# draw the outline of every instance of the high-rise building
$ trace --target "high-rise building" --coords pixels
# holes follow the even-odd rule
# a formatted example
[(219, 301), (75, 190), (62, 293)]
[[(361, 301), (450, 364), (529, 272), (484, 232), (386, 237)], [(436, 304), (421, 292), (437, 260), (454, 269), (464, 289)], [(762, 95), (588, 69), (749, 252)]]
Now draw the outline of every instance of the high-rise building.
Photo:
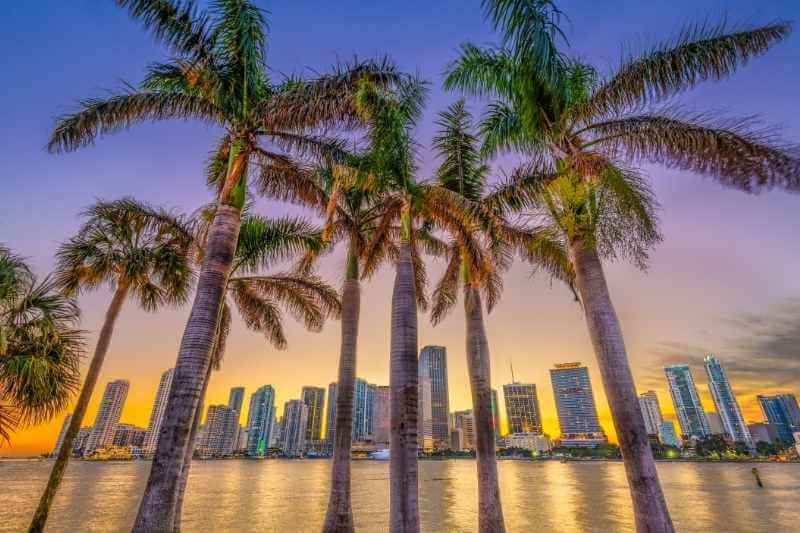
[(245, 392), (245, 387), (234, 387), (230, 389), (228, 407), (241, 415)]
[(91, 426), (80, 428), (75, 439), (73, 446), (72, 455), (77, 456), (83, 455), (86, 448), (86, 444), (91, 433), (93, 428)]
[(335, 436), (336, 403), (337, 401), (337, 382), (333, 382), (329, 384), (328, 391), (328, 397), (326, 411), (326, 442), (328, 451), (332, 452), (333, 444)]
[(226, 457), (232, 454), (235, 448), (238, 425), (238, 412), (226, 405), (209, 405), (205, 423), (205, 430), (200, 445), (200, 449), (202, 454), (209, 457)]
[(476, 447), (476, 440), (474, 416), (472, 410), (465, 410), (461, 411), (457, 411), (453, 413), (453, 428), (461, 431), (461, 441), (462, 445), (461, 449), (467, 449), (474, 450)]
[(587, 367), (583, 366), (578, 362), (570, 363), (556, 364), (554, 369), (550, 369), (551, 379), (556, 403), (561, 436), (561, 446), (595, 446), (605, 443), (607, 439), (603, 430), (599, 423), (589, 375)]
[(375, 393), (375, 385), (370, 384), (361, 378), (357, 378), (355, 382), (353, 428), (353, 442), (363, 442), (372, 440), (373, 428), (373, 413)]
[(752, 449), (754, 445), (751, 436), (748, 430), (739, 405), (726, 374), (719, 361), (713, 354), (709, 354), (704, 360), (709, 382), (709, 388), (718, 413), (720, 416), (724, 432), (728, 434), (735, 442), (743, 443)]
[(689, 367), (683, 363), (676, 365), (669, 365), (664, 368), (668, 380), (670, 392), (683, 436), (687, 438), (693, 437), (700, 438), (708, 438), (711, 434), (711, 430)]
[(496, 389), (491, 389), (491, 400), (492, 404), (491, 406), (493, 421), (493, 428), (495, 439), (499, 439), (501, 436), (501, 434), (499, 408), (498, 393)]
[(424, 346), (420, 352), (418, 367), (419, 371), (419, 381), (421, 389), (419, 408), (419, 420), (423, 431), (419, 432), (426, 439), (430, 438), (430, 449), (437, 450), (448, 449), (450, 445), (449, 418), (449, 397), (446, 348), (441, 346)]
[(68, 414), (65, 418), (63, 422), (60, 430), (53, 450), (51, 456), (55, 457), (59, 454), (67, 431), (72, 419), (72, 414)]
[(678, 436), (673, 422), (664, 420), (660, 425), (659, 434), (659, 439), (661, 443), (670, 446), (677, 447), (681, 447), (681, 442)]
[(123, 447), (130, 446), (138, 448), (142, 447), (144, 442), (147, 430), (132, 424), (126, 424), (120, 423), (116, 425), (113, 441), (113, 445)]
[(777, 395), (760, 395), (757, 397), (762, 410), (769, 423), (774, 425), (780, 440), (786, 443), (790, 443), (794, 442), (793, 433), (800, 431), (800, 409), (796, 397), (791, 394), (779, 394)]
[(432, 383), (429, 375), (423, 373), (421, 365), (420, 364), (418, 380), (418, 402), (417, 425), (417, 432), (418, 448), (426, 452), (433, 452), (433, 420), (431, 400), (432, 392)]
[(711, 435), (722, 435), (726, 433), (724, 429), (721, 416), (717, 412), (706, 411), (705, 413)]
[(463, 429), (454, 427), (451, 430), (450, 449), (454, 451), (459, 451), (464, 449)]
[(121, 379), (109, 382), (106, 386), (100, 407), (83, 451), (86, 456), (98, 449), (107, 447), (113, 444), (114, 433), (122, 412), (129, 388), (129, 381)]
[(302, 400), (308, 408), (307, 425), (305, 438), (308, 445), (321, 439), (322, 424), (324, 413), (324, 407), (325, 389), (320, 387), (303, 386), (301, 394)]
[(251, 456), (264, 456), (271, 443), (271, 436), (274, 430), (273, 422), (275, 417), (275, 389), (270, 385), (265, 385), (256, 390), (251, 396), (249, 407), (247, 426), (247, 454)]
[(155, 453), (157, 447), (160, 430), (164, 417), (169, 394), (174, 375), (174, 367), (162, 373), (150, 417), (142, 451), (146, 454), (151, 454)]
[(284, 454), (291, 457), (298, 457), (302, 455), (305, 450), (305, 440), (307, 425), (308, 409), (305, 403), (301, 400), (290, 400), (285, 403), (284, 408), (282, 429), (281, 448)]
[(644, 393), (639, 396), (639, 402), (648, 435), (653, 436), (659, 435), (661, 424), (663, 420), (657, 395), (653, 390)]
[(390, 411), (390, 390), (389, 386), (375, 386), (375, 393), (374, 419), (373, 430), (373, 441), (377, 444), (384, 445), (388, 445), (390, 441), (391, 420)]
[(506, 413), (508, 421), (510, 433), (514, 434), (529, 433), (542, 434), (541, 415), (536, 388), (535, 384), (515, 383), (503, 385)]
[(755, 423), (747, 425), (749, 430), (754, 443), (763, 442), (771, 444), (779, 440), (778, 433), (774, 425), (769, 423)]

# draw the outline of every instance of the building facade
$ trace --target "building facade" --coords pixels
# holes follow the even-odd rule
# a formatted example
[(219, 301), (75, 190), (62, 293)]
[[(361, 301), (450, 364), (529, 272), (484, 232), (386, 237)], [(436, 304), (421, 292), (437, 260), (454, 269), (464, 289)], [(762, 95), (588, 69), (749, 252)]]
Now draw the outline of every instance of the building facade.
[(665, 366), (665, 370), (670, 392), (683, 436), (687, 438), (694, 437), (703, 439), (711, 436), (711, 430), (689, 367), (683, 364)]
[(476, 446), (475, 424), (474, 417), (472, 410), (464, 410), (462, 411), (457, 411), (453, 413), (453, 428), (459, 430), (460, 430), (461, 445), (462, 445), (461, 449), (468, 450), (474, 450)]
[(263, 457), (270, 446), (272, 434), (274, 430), (275, 408), (275, 389), (270, 385), (265, 385), (256, 390), (251, 396), (249, 407), (247, 425), (247, 455), (257, 457)]
[(335, 435), (335, 422), (336, 414), (337, 392), (338, 388), (337, 383), (333, 382), (329, 384), (326, 412), (326, 421), (325, 438), (327, 445), (327, 451), (332, 452)]
[(116, 426), (113, 442), (113, 446), (128, 447), (128, 446), (141, 449), (143, 446), (147, 431), (145, 428), (140, 427), (130, 424), (123, 424), (121, 423)]
[(426, 389), (419, 395), (419, 421), (423, 430), (418, 433), (429, 441), (430, 445), (425, 447), (434, 450), (442, 450), (450, 448), (449, 403), (449, 396), (446, 347), (440, 346), (424, 346), (420, 352), (419, 361), (419, 379), (420, 387)]
[(558, 364), (550, 372), (561, 434), (561, 446), (595, 446), (605, 443), (607, 439), (598, 419), (588, 368), (579, 362)]
[(681, 446), (681, 442), (679, 438), (673, 422), (665, 420), (661, 422), (659, 433), (659, 439), (662, 444), (679, 448)]
[(122, 412), (129, 389), (129, 381), (121, 379), (109, 382), (106, 386), (91, 432), (88, 437), (83, 451), (84, 455), (88, 455), (98, 449), (113, 445), (114, 434)]
[(723, 424), (721, 416), (715, 412), (706, 411), (705, 413), (711, 435), (723, 435), (726, 433)]
[(755, 443), (764, 442), (770, 444), (774, 443), (779, 440), (778, 432), (773, 424), (767, 423), (754, 423), (748, 425), (748, 429), (754, 442)]
[(151, 413), (143, 446), (143, 452), (146, 454), (154, 454), (156, 450), (161, 427), (163, 421), (169, 394), (174, 375), (174, 367), (162, 373)]
[(54, 448), (50, 455), (53, 457), (57, 456), (60, 452), (67, 431), (72, 419), (72, 414), (68, 414), (65, 418), (60, 429)]
[(497, 389), (491, 389), (491, 394), (493, 425), (493, 429), (496, 440), (502, 437), (501, 432), (498, 393)]
[(366, 442), (372, 440), (373, 430), (373, 412), (375, 400), (375, 390), (376, 386), (369, 383), (363, 379), (357, 378), (355, 382), (353, 424), (353, 442)]
[(794, 442), (793, 433), (800, 431), (800, 409), (796, 397), (791, 394), (779, 394), (777, 395), (760, 395), (757, 397), (763, 413), (770, 424), (774, 425), (780, 440), (786, 443), (790, 443)]
[(375, 393), (374, 419), (373, 430), (373, 440), (375, 444), (388, 446), (390, 442), (391, 419), (390, 404), (390, 390), (389, 386), (375, 386)]
[(532, 433), (519, 433), (517, 434), (511, 433), (501, 440), (502, 447), (513, 448), (539, 452), (549, 452), (552, 446), (550, 439), (546, 436), (542, 434)]
[(663, 419), (658, 398), (655, 392), (651, 390), (644, 393), (639, 396), (639, 401), (647, 432), (649, 436), (658, 436)]
[(709, 354), (704, 360), (709, 382), (709, 387), (717, 412), (720, 416), (723, 429), (735, 442), (743, 443), (752, 449), (754, 444), (738, 403), (726, 374), (718, 359), (713, 354)]
[(324, 412), (325, 389), (321, 387), (304, 386), (301, 391), (301, 398), (308, 410), (306, 434), (305, 438), (308, 445), (320, 441), (323, 423)]
[(542, 434), (541, 418), (536, 387), (536, 384), (515, 383), (503, 385), (506, 414), (509, 426), (509, 433), (514, 434), (533, 433)]
[(200, 451), (203, 456), (210, 457), (226, 457), (231, 456), (235, 448), (238, 431), (238, 417), (239, 413), (227, 405), (212, 405), (208, 407), (203, 437), (200, 441)]
[(305, 452), (308, 409), (305, 403), (301, 400), (290, 400), (285, 403), (284, 408), (281, 441), (281, 449), (286, 456), (293, 457), (300, 457)]
[(230, 389), (228, 407), (241, 415), (245, 394), (245, 387), (234, 387)]

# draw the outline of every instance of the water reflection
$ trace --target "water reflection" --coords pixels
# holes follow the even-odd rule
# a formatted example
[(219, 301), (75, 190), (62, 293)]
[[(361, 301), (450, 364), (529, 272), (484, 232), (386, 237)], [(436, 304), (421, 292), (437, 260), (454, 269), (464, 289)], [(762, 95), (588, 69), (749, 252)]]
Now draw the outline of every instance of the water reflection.
[[(193, 464), (185, 507), (183, 530), (188, 533), (214, 531), (320, 531), (329, 491), (330, 461), (262, 461), (200, 461)], [(567, 533), (589, 531), (632, 531), (632, 512), (622, 463), (502, 461), (498, 464), (504, 513), (509, 531), (554, 531)], [(800, 489), (800, 465), (759, 464), (765, 488), (756, 487), (747, 464), (660, 463), (659, 473), (677, 530), (689, 532), (726, 531), (799, 531), (796, 495)], [(78, 461), (71, 463), (53, 507), (49, 531), (129, 531), (149, 469), (149, 463), (91, 463)], [(470, 460), (422, 461), (420, 465), (420, 503), (423, 531), (474, 532), (477, 526), (477, 487), (475, 462)], [(0, 532), (24, 531), (37, 503), (52, 462), (0, 462)], [(355, 524), (359, 532), (388, 531), (388, 462), (358, 461), (353, 463), (352, 492)]]

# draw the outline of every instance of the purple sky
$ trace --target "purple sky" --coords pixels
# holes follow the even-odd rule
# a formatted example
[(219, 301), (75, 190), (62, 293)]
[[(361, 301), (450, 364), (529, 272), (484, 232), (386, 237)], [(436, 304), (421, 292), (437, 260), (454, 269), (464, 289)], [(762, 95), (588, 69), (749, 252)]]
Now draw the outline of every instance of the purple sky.
[[(101, 139), (96, 146), (68, 155), (48, 155), (43, 149), (56, 117), (82, 98), (100, 96), (126, 81), (137, 83), (147, 63), (164, 58), (163, 50), (110, 0), (49, 1), (30, 6), (27, 2), (8, 2), (0, 26), (5, 66), (0, 72), (0, 139), (0, 241), (28, 257), (42, 275), (51, 268), (54, 248), (78, 228), (77, 212), (97, 198), (111, 199), (127, 195), (189, 212), (208, 200), (201, 169), (218, 131), (191, 122), (145, 125)], [(759, 418), (753, 394), (770, 390), (797, 390), (800, 379), (800, 281), (799, 198), (778, 192), (749, 197), (690, 175), (654, 168), (650, 173), (662, 206), (664, 241), (655, 252), (649, 273), (641, 273), (624, 264), (608, 267), (612, 293), (621, 316), (639, 388), (656, 388), (664, 410), (671, 411), (661, 368), (664, 362), (685, 361), (695, 364), (705, 351), (715, 351), (726, 366), (749, 419)], [(431, 82), (431, 99), (417, 136), (425, 147), (432, 136), (434, 115), (458, 97), (440, 90), (441, 73), (464, 40), (486, 45), (496, 42), (477, 1), (292, 1), (260, 2), (270, 13), (269, 64), (276, 76), (324, 70), (339, 59), (390, 55), (404, 70), (416, 72)], [(519, 264), (509, 273), (503, 302), (489, 320), (495, 387), (509, 380), (508, 359), (513, 358), (517, 379), (538, 383), (547, 427), (555, 431), (554, 408), (547, 371), (556, 361), (581, 360), (590, 366), (602, 414), (607, 412), (582, 317), (566, 291), (543, 280), (531, 281), (529, 271)], [(779, 19), (799, 19), (800, 5), (796, 0), (743, 1), (673, 0), (666, 2), (566, 0), (557, 3), (570, 17), (565, 26), (573, 54), (596, 65), (602, 75), (618, 63), (623, 48), (637, 50), (671, 36), (686, 22), (717, 21), (725, 13), (733, 23), (764, 23)], [(307, 335), (290, 325), (290, 350), (277, 354), (242, 326), (235, 329), (225, 366), (211, 385), (210, 402), (224, 401), (229, 386), (244, 384), (250, 392), (263, 383), (275, 383), (281, 401), (298, 395), (300, 384), (325, 384), (335, 378), (338, 325), (330, 325), (319, 335)], [(689, 108), (759, 116), (766, 124), (777, 124), (788, 141), (800, 142), (797, 96), (800, 83), (800, 37), (797, 33), (724, 83), (705, 84), (681, 99)], [(132, 380), (128, 419), (145, 424), (160, 371), (172, 366), (187, 309), (150, 316), (127, 307), (100, 383), (123, 376)], [(386, 271), (366, 287), (359, 374), (378, 383), (388, 383), (388, 301), (392, 276)], [(434, 331), (422, 315), (421, 343), (445, 344), (450, 351), (451, 397), (456, 409), (469, 405), (463, 351), (463, 323), (457, 313)], [(109, 295), (103, 291), (81, 299), (92, 346)], [(35, 450), (56, 431), (61, 421), (18, 435), (16, 450)], [(333, 284), (340, 281), (341, 261), (334, 256), (323, 270)], [(423, 149), (422, 174), (430, 172), (436, 161)], [(259, 211), (280, 214), (282, 208), (260, 201)], [(296, 373), (298, 358), (306, 358), (312, 371)], [(695, 372), (705, 398), (705, 375)]]

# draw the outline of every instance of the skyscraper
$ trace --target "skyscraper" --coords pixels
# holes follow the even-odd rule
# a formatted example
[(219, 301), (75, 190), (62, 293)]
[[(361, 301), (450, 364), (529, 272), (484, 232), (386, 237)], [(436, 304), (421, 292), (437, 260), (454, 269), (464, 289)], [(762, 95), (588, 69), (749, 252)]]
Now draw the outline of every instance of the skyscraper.
[(675, 447), (680, 447), (681, 442), (677, 435), (673, 421), (666, 421), (666, 420), (661, 423), (659, 431), (659, 439), (662, 444)]
[(113, 445), (123, 447), (129, 446), (139, 448), (143, 446), (144, 441), (146, 434), (146, 429), (131, 424), (117, 423), (113, 439)]
[(268, 447), (270, 446), (270, 440), (273, 430), (273, 422), (275, 415), (275, 409), (274, 405), (275, 397), (275, 391), (271, 385), (265, 385), (256, 390), (251, 396), (249, 407), (247, 426), (247, 454), (251, 456), (264, 456)]
[(60, 451), (67, 431), (72, 419), (72, 414), (68, 414), (65, 418), (63, 422), (60, 430), (53, 450), (50, 456), (57, 456)]
[(709, 382), (710, 391), (725, 432), (736, 442), (744, 443), (750, 448), (754, 447), (753, 441), (741, 412), (740, 407), (732, 390), (730, 383), (724, 370), (718, 360), (713, 354), (709, 354), (704, 360)]
[(554, 369), (550, 369), (551, 379), (556, 403), (561, 434), (561, 442), (563, 446), (596, 446), (606, 442), (606, 437), (602, 428), (599, 423), (587, 366), (583, 366), (578, 362), (570, 363), (556, 364)]
[(687, 364), (665, 366), (666, 376), (668, 380), (670, 392), (682, 432), (684, 437), (707, 438), (712, 434), (690, 370)]
[(793, 433), (800, 431), (800, 409), (796, 397), (791, 394), (779, 394), (777, 395), (760, 395), (757, 397), (762, 410), (769, 423), (775, 426), (779, 439), (784, 442), (789, 443), (794, 442)]
[(230, 456), (234, 450), (238, 426), (238, 412), (226, 405), (211, 405), (208, 408), (205, 424), (205, 430), (200, 443), (200, 450), (203, 455), (211, 457), (223, 457)]
[(431, 448), (437, 450), (448, 449), (450, 445), (449, 418), (449, 398), (446, 348), (441, 346), (424, 346), (420, 353), (418, 366), (420, 387), (424, 386), (427, 390), (420, 394), (419, 417), (426, 438), (430, 437)]
[(722, 435), (726, 433), (723, 424), (721, 416), (717, 412), (705, 411), (706, 418), (708, 422), (711, 435)]
[(321, 436), (324, 407), (325, 389), (320, 387), (316, 387), (304, 386), (301, 393), (302, 399), (308, 410), (306, 434), (305, 437), (307, 444), (320, 440)]
[(163, 421), (169, 394), (174, 375), (174, 367), (162, 373), (150, 417), (142, 451), (146, 454), (152, 454), (156, 451), (161, 426)]
[(453, 413), (453, 428), (461, 431), (460, 442), (463, 449), (468, 449), (473, 450), (476, 446), (476, 440), (474, 422), (474, 416), (472, 410), (465, 410), (461, 411), (457, 411)]
[(336, 413), (337, 391), (337, 382), (333, 382), (329, 384), (328, 391), (328, 395), (326, 412), (326, 446), (329, 451), (332, 451), (333, 444), (335, 436), (335, 423)]
[(83, 451), (84, 455), (89, 455), (97, 449), (104, 448), (112, 445), (116, 426), (119, 421), (129, 389), (129, 381), (121, 379), (109, 382), (106, 386), (100, 407)]
[(514, 434), (529, 433), (542, 434), (541, 417), (536, 388), (535, 384), (515, 383), (503, 385), (505, 404), (510, 433)]
[(375, 386), (375, 393), (374, 421), (373, 430), (373, 441), (377, 444), (389, 445), (390, 440), (390, 431), (391, 427), (390, 410), (390, 390), (389, 386)]
[(245, 394), (245, 387), (234, 387), (230, 389), (228, 407), (240, 414), (241, 414), (242, 407)]
[(498, 439), (502, 436), (501, 435), (499, 408), (498, 393), (496, 389), (491, 389), (491, 394), (493, 423), (493, 427), (495, 438)]
[(281, 443), (281, 448), (284, 454), (291, 457), (298, 457), (302, 455), (305, 449), (305, 439), (307, 427), (308, 408), (302, 400), (290, 400), (285, 403), (283, 415), (283, 423)]
[(357, 378), (355, 382), (353, 429), (353, 442), (362, 442), (371, 440), (373, 431), (373, 415), (375, 392), (375, 385), (369, 384), (363, 379)]
[(639, 396), (639, 401), (645, 424), (648, 435), (653, 436), (659, 435), (661, 424), (663, 420), (657, 395), (653, 390), (644, 393)]

